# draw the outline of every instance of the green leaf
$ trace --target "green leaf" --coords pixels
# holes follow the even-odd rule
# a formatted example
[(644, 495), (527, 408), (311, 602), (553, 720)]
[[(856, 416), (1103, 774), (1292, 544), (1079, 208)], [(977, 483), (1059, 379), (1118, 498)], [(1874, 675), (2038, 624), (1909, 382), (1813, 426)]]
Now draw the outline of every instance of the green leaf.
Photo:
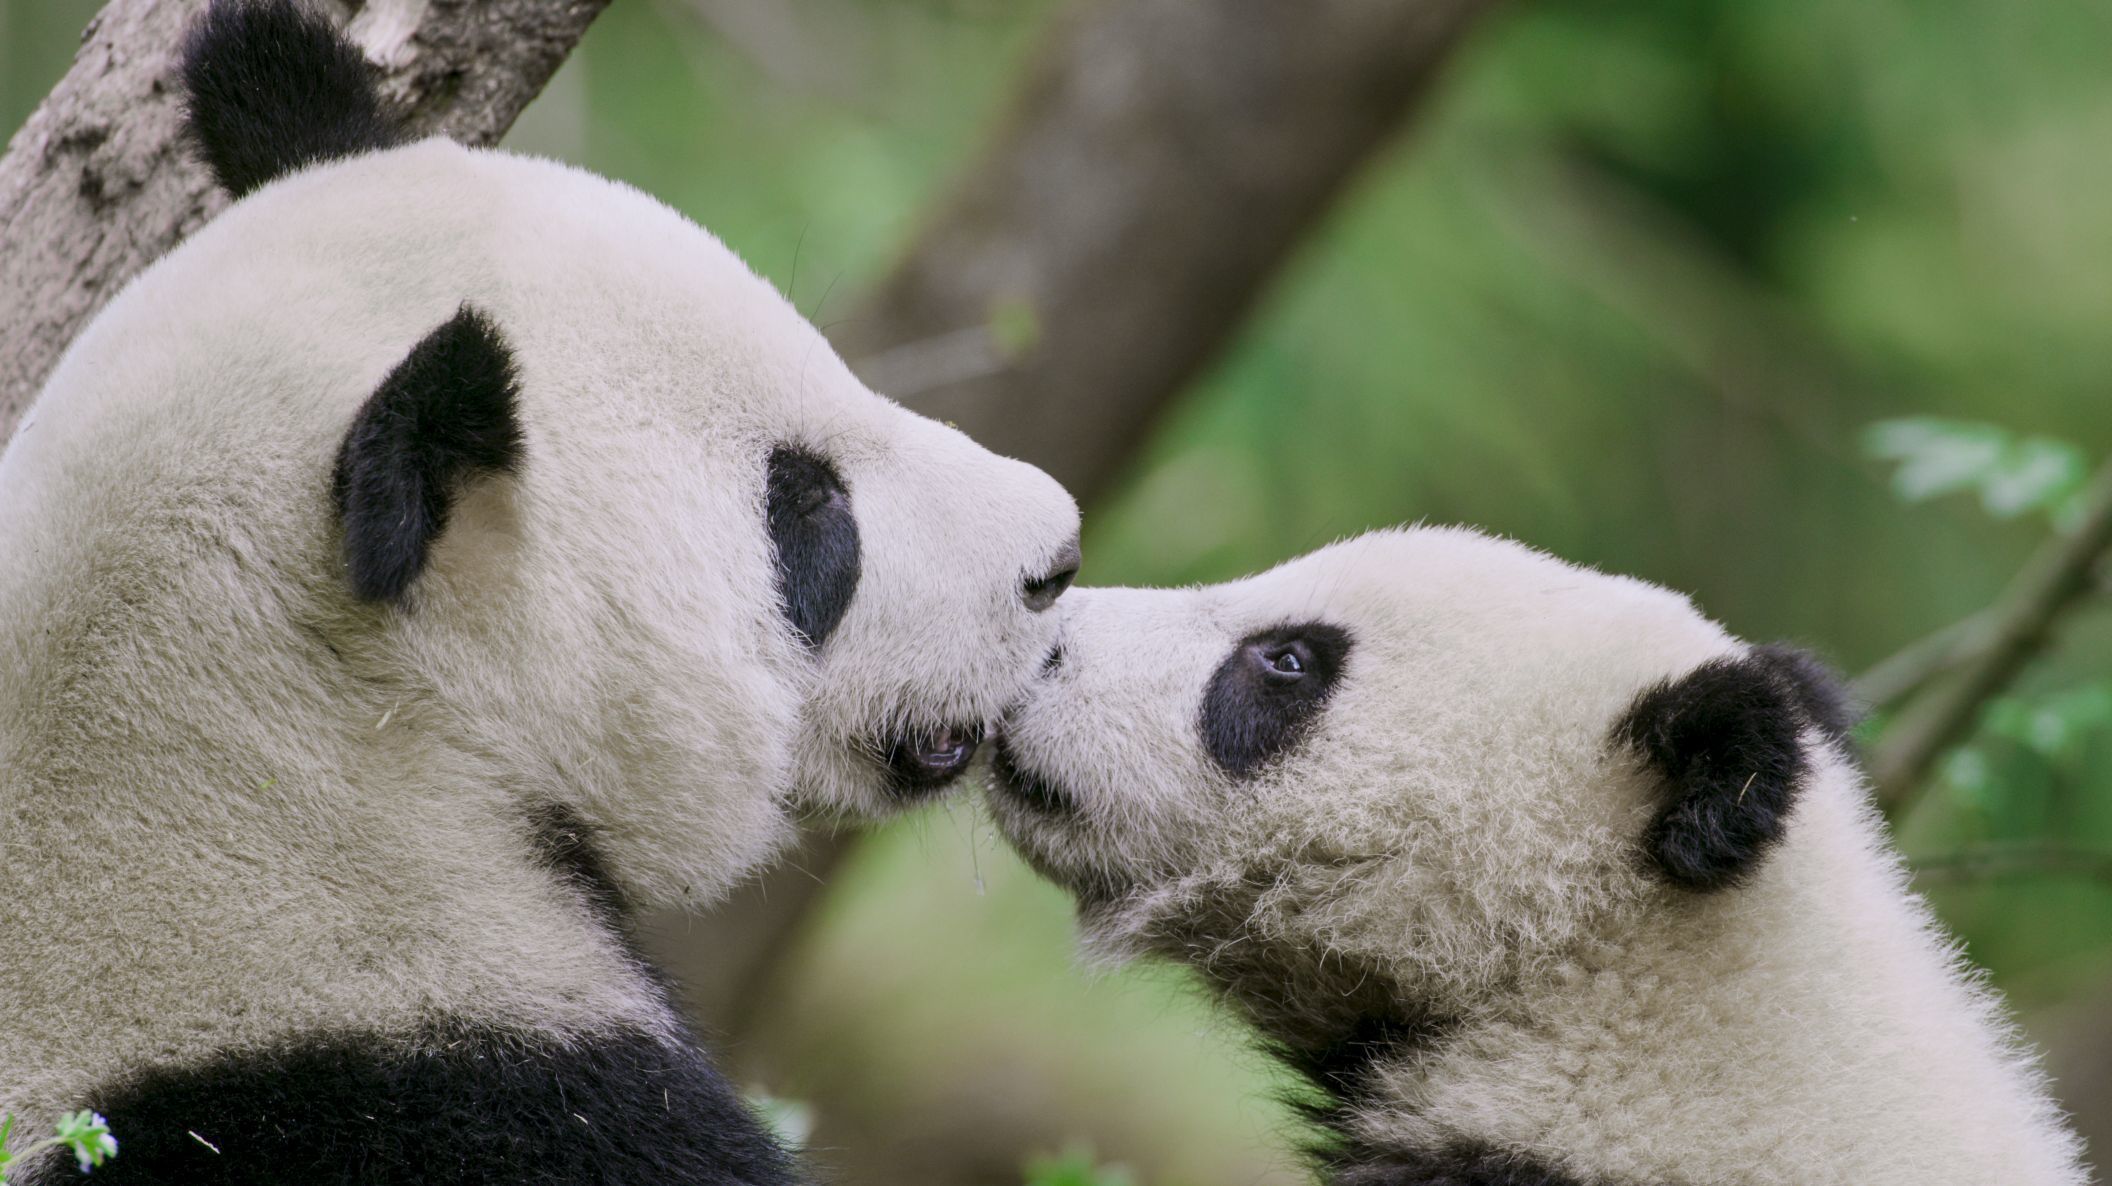
[(1089, 1149), (1075, 1146), (1054, 1157), (1043, 1156), (1032, 1159), (1025, 1166), (1026, 1186), (1137, 1186), (1136, 1180), (1126, 1167), (1114, 1165), (1098, 1165)]
[(2088, 471), (2082, 451), (2073, 445), (2043, 438), (2032, 438), (2010, 445), (1996, 470), (1984, 477), (1980, 485), (1981, 501), (1990, 514), (1998, 518), (2012, 518), (2031, 510), (2055, 511), (2067, 498), (2083, 487)]
[(83, 1111), (61, 1115), (55, 1130), (56, 1139), (72, 1150), (84, 1172), (117, 1155), (118, 1145), (104, 1117), (92, 1111)]
[(1921, 502), (1946, 494), (1979, 486), (1999, 466), (2008, 442), (2008, 434), (1993, 426), (1923, 417), (1883, 421), (1871, 425), (1864, 435), (1865, 450), (1874, 457), (1900, 462), (1892, 482), (1896, 495), (1908, 502)]
[(2070, 530), (2078, 520), (2089, 472), (2087, 455), (2072, 443), (2041, 437), (2020, 439), (1997, 425), (1932, 417), (1911, 417), (1874, 422), (1864, 430), (1862, 442), (1867, 456), (1898, 463), (1890, 484), (1902, 501), (1919, 502), (1956, 492), (1975, 491), (1989, 515), (2007, 520), (2034, 511), (2045, 512), (2059, 530)]

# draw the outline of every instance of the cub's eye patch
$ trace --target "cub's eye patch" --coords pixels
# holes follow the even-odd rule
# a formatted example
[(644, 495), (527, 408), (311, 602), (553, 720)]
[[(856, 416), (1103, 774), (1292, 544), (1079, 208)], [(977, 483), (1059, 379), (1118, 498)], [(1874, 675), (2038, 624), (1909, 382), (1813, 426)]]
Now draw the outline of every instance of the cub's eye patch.
[(1338, 681), (1353, 640), (1338, 626), (1318, 622), (1277, 627), (1244, 637), (1214, 672), (1204, 694), (1199, 730), (1205, 749), (1219, 766), (1235, 777), (1247, 777), (1303, 739)]
[(823, 456), (795, 446), (781, 445), (771, 451), (767, 465), (767, 524), (775, 555), (779, 590), (784, 616), (806, 645), (819, 648), (837, 626), (849, 607), (860, 576), (860, 535), (849, 493), (834, 465)]

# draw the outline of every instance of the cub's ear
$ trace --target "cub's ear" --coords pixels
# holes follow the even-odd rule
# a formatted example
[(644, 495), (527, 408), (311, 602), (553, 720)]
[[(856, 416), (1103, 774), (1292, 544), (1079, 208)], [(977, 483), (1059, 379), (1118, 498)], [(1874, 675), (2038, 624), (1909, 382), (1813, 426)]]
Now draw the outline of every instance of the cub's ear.
[(1636, 750), (1665, 781), (1670, 799), (1645, 838), (1650, 861), (1672, 882), (1702, 892), (1732, 885), (1755, 869), (1768, 848), (1780, 840), (1809, 762), (1801, 736), (1807, 727), (1817, 728), (1828, 740), (1840, 741), (1854, 722), (1848, 699), (1826, 667), (1807, 654), (1780, 646), (1767, 646), (1704, 664), (1679, 679), (1665, 681), (1641, 693), (1615, 728), (1615, 740)]
[(1846, 743), (1851, 732), (1862, 720), (1863, 712), (1848, 691), (1845, 681), (1829, 666), (1810, 652), (1775, 642), (1755, 647), (1751, 654), (1772, 668), (1792, 689), (1808, 721), (1835, 743)]
[(455, 497), (465, 482), (477, 476), (514, 471), (524, 451), (516, 407), (517, 381), (513, 358), (496, 326), (482, 313), (465, 304), (451, 319), (430, 333), (392, 370), (360, 410), (343, 441), (336, 461), (333, 490), (343, 529), (345, 557), (353, 592), (365, 600), (400, 601), (427, 563), (431, 545), (444, 532)]

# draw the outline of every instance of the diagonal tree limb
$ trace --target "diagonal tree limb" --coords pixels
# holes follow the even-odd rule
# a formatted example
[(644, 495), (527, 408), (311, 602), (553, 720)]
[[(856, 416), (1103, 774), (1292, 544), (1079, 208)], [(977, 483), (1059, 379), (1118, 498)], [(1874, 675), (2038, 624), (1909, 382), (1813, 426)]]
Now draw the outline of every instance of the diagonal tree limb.
[(2098, 880), (2112, 886), (2112, 851), (2082, 848), (2055, 842), (2023, 842), (1980, 845), (1914, 859), (1910, 863), (1916, 881), (1925, 884), (1980, 881), (2013, 876), (2067, 876)]
[(2026, 564), (1991, 608), (1969, 620), (1935, 666), (1952, 672), (1903, 709), (1870, 754), (1870, 768), (1879, 805), (1895, 818), (1914, 801), (1938, 757), (1969, 734), (1984, 703), (2004, 690), (2047, 643), (2061, 616), (2098, 586), (2097, 570), (2112, 548), (2112, 461), (2106, 462), (2090, 481), (2081, 522), (2070, 532), (2050, 539)]
[[(1874, 710), (1901, 705), (1962, 665), (1979, 659), (1993, 643), (1994, 609), (1985, 608), (1904, 646), (1853, 678), (1851, 689), (1858, 700)], [(2091, 589), (2087, 590), (2076, 606), (2104, 597), (2112, 588), (2107, 572), (2100, 566)]]
[[(73, 67), (9, 143), (0, 163), (0, 442), (5, 439), (68, 343), (92, 315), (135, 274), (194, 230), (227, 202), (181, 141), (179, 93), (173, 81), (176, 49), (205, 0), (112, 0), (87, 28)], [(494, 143), (541, 88), (609, 0), (372, 0), (355, 6), (333, 0), (320, 6), (350, 18), (350, 33), (383, 72), (383, 88), (418, 134), (442, 133), (472, 145)]]

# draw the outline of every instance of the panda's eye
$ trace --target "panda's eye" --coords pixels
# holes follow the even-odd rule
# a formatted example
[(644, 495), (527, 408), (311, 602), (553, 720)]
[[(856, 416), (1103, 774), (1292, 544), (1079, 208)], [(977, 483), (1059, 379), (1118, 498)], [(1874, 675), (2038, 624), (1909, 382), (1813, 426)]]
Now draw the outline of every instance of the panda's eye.
[(1245, 778), (1298, 745), (1312, 727), (1343, 672), (1352, 641), (1346, 630), (1324, 622), (1307, 622), (1258, 632), (1242, 639), (1222, 661), (1205, 689), (1199, 727), (1205, 750), (1221, 769), (1238, 778)]

